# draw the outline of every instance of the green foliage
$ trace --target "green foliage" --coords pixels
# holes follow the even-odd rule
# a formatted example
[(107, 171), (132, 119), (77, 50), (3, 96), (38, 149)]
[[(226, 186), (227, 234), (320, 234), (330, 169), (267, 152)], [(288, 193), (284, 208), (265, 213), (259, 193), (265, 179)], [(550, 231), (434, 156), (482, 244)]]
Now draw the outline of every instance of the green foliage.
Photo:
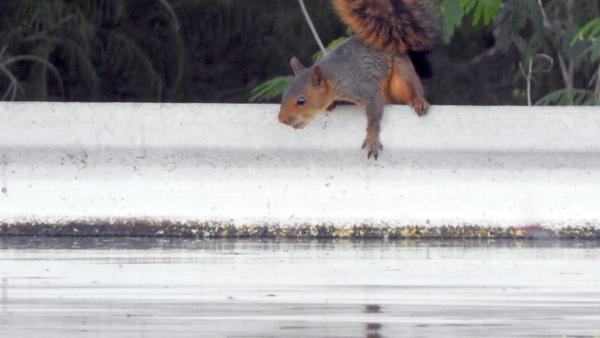
[(544, 52), (541, 49), (544, 42), (545, 35), (543, 14), (536, 0), (507, 0), (504, 4), (495, 21), (494, 35), (496, 40), (496, 45), (507, 52), (512, 46), (516, 47), (524, 60), (530, 59), (533, 55)]
[[(0, 62), (15, 56), (33, 56), (0, 67), (0, 98), (23, 100), (114, 101), (246, 102), (253, 86), (275, 76), (289, 73), (288, 61), (294, 54), (305, 61), (311, 57), (315, 44), (299, 10), (298, 3), (282, 0), (249, 0), (243, 1), (221, 0), (12, 0), (0, 2)], [(343, 28), (330, 4), (323, 6), (322, 0), (305, 0), (323, 39), (330, 40), (343, 34)], [(64, 95), (60, 88), (60, 83), (64, 84)]]
[(480, 1), (473, 0), (469, 0), (471, 3), (466, 12), (469, 12), (471, 7), (475, 6), (475, 10), (473, 14), (473, 18), (472, 25), (476, 25), (482, 20), (485, 25), (490, 24), (492, 20), (496, 17), (499, 12), (502, 5), (502, 0), (478, 0)]
[[(177, 78), (170, 73), (182, 72), (181, 58), (176, 57), (181, 49), (173, 27), (167, 24), (160, 26), (162, 16), (169, 16), (157, 1), (153, 7), (144, 0), (14, 0), (0, 3), (0, 37), (4, 44), (0, 46), (4, 56), (3, 66), (0, 79), (0, 93), (4, 93), (4, 99), (39, 100), (57, 99), (61, 100), (160, 101), (172, 95), (163, 83), (177, 85), (168, 77)], [(49, 70), (54, 76), (49, 79), (46, 75)], [(17, 96), (13, 89), (17, 87), (21, 88)], [(144, 8), (146, 12), (139, 13), (140, 8)], [(19, 62), (7, 62), (16, 58)]]
[[(9, 79), (10, 83), (0, 101), (9, 99), (14, 102), (19, 92), (24, 95), (26, 94), (20, 83), (13, 73), (8, 69), (10, 64), (24, 61), (28, 61), (40, 64), (48, 69), (56, 77), (59, 89), (63, 96), (65, 93), (62, 82), (63, 81), (57, 69), (52, 64), (45, 60), (34, 55), (21, 55), (17, 56), (13, 56), (0, 62), (0, 72), (4, 74)], [(3, 58), (0, 52), (0, 60)]]
[[(494, 40), (494, 48), (499, 48), (505, 53), (510, 53), (516, 49), (521, 59), (520, 64), (527, 64), (536, 55), (545, 55), (554, 59), (554, 67), (550, 71), (540, 72), (527, 72), (525, 76), (527, 87), (526, 95), (530, 102), (532, 97), (544, 97), (538, 100), (538, 104), (563, 104), (567, 102), (574, 104), (588, 104), (595, 93), (586, 89), (577, 90), (576, 87), (591, 86), (596, 78), (596, 87), (600, 88), (593, 64), (600, 60), (600, 42), (596, 36), (600, 33), (600, 10), (598, 0), (556, 0), (550, 1), (528, 0), (481, 1), (469, 0), (442, 0), (440, 10), (444, 26), (445, 41), (449, 42), (456, 29), (468, 14), (472, 17), (471, 22), (474, 26), (480, 23), (493, 26)], [(521, 79), (514, 77), (512, 81), (508, 78), (501, 81), (511, 82), (516, 86)], [(596, 97), (600, 96), (600, 89), (596, 89)]]
[(461, 26), (465, 15), (472, 13), (472, 20), (471, 24), (474, 26), (482, 22), (487, 25), (497, 16), (502, 6), (502, 0), (444, 0), (437, 6), (442, 20), (444, 41), (448, 44), (455, 32), (456, 28)]
[[(596, 37), (600, 36), (600, 17), (595, 19), (594, 19), (589, 22), (580, 29), (576, 36), (572, 41), (571, 43), (574, 44), (577, 40), (578, 38), (582, 38), (590, 40)], [(587, 38), (586, 38), (586, 34), (587, 34)]]
[(583, 57), (587, 56), (590, 62), (600, 61), (600, 17), (597, 18), (592, 20), (583, 26), (575, 35), (571, 42), (571, 45), (579, 44), (583, 41), (588, 41), (588, 47), (581, 53)]
[(560, 89), (562, 90), (557, 90), (550, 93), (539, 100), (534, 104), (539, 106), (552, 105), (595, 105), (599, 104), (595, 102), (594, 93), (592, 90), (576, 89)]
[[(289, 60), (293, 55), (304, 61), (321, 57), (313, 37), (296, 1), (268, 0), (0, 0), (0, 99), (9, 100), (228, 102), (247, 102), (248, 98), (273, 102), (290, 80)], [(588, 104), (593, 96), (600, 103), (600, 1), (589, 0), (431, 0), (440, 13), (446, 44), (431, 54), (434, 77), (426, 86), (428, 99), (434, 104), (525, 104), (528, 99), (539, 104)], [(329, 1), (305, 0), (307, 8), (323, 41), (333, 41), (330, 48), (342, 41), (347, 29), (340, 21)], [(541, 54), (553, 59), (552, 68), (540, 72), (538, 60), (528, 72), (529, 61)]]
[(449, 43), (452, 36), (454, 36), (456, 28), (461, 26), (465, 12), (465, 8), (461, 6), (461, 0), (444, 0), (439, 6), (439, 12), (442, 19), (443, 35), (445, 43)]
[[(302, 14), (297, 1), (275, 0), (255, 0), (235, 1), (197, 0), (177, 1), (173, 0), (173, 6), (181, 22), (183, 39), (193, 60), (190, 71), (194, 74), (194, 83), (190, 85), (190, 91), (186, 93), (186, 99), (205, 102), (247, 102), (250, 95), (255, 100), (266, 100), (266, 97), (253, 97), (252, 88), (268, 79), (290, 74), (289, 61), (291, 57), (295, 56), (302, 60), (309, 60), (318, 47)], [(304, 0), (323, 40), (330, 40), (343, 34), (342, 26), (328, 3), (324, 4), (322, 0)]]
[(249, 100), (251, 102), (258, 101), (262, 101), (266, 100), (271, 99), (279, 95), (289, 86), (292, 81), (294, 77), (292, 76), (280, 76), (272, 79), (268, 80), (252, 89), (252, 95)]

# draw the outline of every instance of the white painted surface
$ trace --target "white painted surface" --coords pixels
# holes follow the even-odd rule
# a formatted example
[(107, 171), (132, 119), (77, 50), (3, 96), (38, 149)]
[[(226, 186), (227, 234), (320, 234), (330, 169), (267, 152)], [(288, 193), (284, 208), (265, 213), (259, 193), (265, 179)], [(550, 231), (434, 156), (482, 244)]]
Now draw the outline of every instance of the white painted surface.
[(359, 149), (365, 135), (366, 119), (356, 107), (342, 107), (327, 116), (323, 115), (303, 130), (295, 130), (277, 122), (278, 107), (274, 105), (148, 104), (0, 103), (0, 112), (0, 222), (49, 222), (92, 219), (146, 218), (176, 221), (231, 221), (237, 225), (256, 223), (282, 224), (331, 222), (339, 226), (365, 223), (449, 225), (472, 224), (508, 226), (539, 223), (548, 227), (600, 225), (600, 109), (596, 107), (466, 107), (434, 106), (426, 117), (419, 118), (404, 106), (387, 107), (381, 134), (384, 149), (377, 162), (366, 159), (366, 151)]

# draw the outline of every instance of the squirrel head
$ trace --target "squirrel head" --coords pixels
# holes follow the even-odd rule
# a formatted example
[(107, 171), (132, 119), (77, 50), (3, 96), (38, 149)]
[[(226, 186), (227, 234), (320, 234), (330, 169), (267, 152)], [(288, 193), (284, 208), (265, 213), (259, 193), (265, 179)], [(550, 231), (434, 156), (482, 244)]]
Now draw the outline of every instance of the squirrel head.
[(311, 67), (307, 69), (295, 56), (290, 62), (292, 68), (295, 75), (294, 79), (283, 95), (281, 107), (279, 115), (279, 121), (296, 129), (301, 129), (307, 125), (321, 112), (327, 109), (334, 102), (333, 87), (331, 80), (324, 75), (321, 68), (317, 65)]

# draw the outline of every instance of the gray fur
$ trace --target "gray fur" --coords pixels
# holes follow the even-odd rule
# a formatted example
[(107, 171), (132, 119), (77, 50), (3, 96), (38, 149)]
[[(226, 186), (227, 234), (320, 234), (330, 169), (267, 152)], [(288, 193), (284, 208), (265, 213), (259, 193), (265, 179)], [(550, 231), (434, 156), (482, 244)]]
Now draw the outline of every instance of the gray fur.
[[(368, 106), (372, 103), (376, 106), (379, 99), (373, 97), (373, 93), (380, 92), (379, 81), (389, 78), (393, 54), (364, 44), (357, 36), (352, 36), (330, 51), (302, 74), (296, 77), (284, 93), (282, 102), (286, 102), (300, 95), (310, 81), (310, 77), (315, 66), (319, 66), (325, 77), (331, 79), (336, 86), (335, 91), (336, 95), (340, 100), (344, 99), (359, 104)], [(355, 83), (356, 79), (362, 79), (361, 83)], [(383, 105), (383, 95), (380, 99)]]

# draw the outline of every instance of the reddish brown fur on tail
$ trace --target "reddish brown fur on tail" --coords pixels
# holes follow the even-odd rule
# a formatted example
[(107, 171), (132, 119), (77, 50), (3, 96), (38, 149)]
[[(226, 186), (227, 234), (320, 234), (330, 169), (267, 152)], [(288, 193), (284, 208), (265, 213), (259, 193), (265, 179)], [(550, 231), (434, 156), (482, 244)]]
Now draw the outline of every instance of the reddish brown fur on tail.
[(411, 51), (430, 51), (439, 40), (440, 32), (439, 20), (427, 0), (332, 0), (342, 20), (367, 44), (390, 51), (406, 52)]

